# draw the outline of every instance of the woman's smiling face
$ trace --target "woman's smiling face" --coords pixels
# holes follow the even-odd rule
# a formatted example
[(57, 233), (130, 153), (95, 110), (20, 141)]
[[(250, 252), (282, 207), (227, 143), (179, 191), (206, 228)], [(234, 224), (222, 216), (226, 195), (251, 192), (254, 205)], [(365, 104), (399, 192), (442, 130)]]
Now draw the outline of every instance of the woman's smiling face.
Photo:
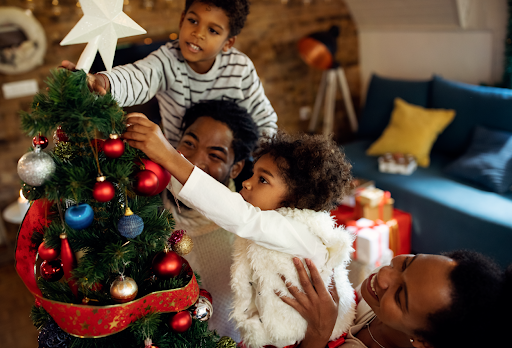
[(428, 315), (451, 305), (451, 283), (449, 275), (456, 263), (446, 256), (419, 254), (417, 255), (400, 255), (394, 258), (389, 266), (382, 267), (378, 272), (371, 275), (362, 283), (361, 288), (362, 296), (380, 320), (388, 326), (413, 337), (415, 330), (426, 328)]

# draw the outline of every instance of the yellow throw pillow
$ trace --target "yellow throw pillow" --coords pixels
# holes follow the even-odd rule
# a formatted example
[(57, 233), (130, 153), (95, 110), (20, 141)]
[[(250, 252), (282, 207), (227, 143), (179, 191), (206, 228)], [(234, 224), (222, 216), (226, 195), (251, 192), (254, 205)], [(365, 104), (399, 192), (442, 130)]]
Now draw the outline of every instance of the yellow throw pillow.
[(399, 98), (395, 98), (394, 105), (394, 109), (392, 113), (390, 122), (382, 134), (370, 147), (366, 152), (367, 155), (382, 155), (388, 152), (395, 153), (409, 153), (416, 157), (418, 165), (424, 167), (428, 167), (430, 163), (430, 151), (439, 134), (450, 124), (455, 116), (455, 110), (439, 109), (428, 109), (418, 106), (410, 104)]

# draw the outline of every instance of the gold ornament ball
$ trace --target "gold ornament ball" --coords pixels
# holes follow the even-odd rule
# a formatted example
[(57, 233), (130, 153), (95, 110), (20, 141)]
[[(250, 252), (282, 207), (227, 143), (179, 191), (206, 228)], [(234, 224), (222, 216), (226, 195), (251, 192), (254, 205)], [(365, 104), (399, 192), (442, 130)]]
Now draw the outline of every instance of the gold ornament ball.
[(124, 277), (120, 276), (113, 282), (110, 289), (110, 293), (115, 302), (121, 303), (125, 303), (134, 300), (138, 292), (138, 287), (135, 281), (130, 277)]
[(222, 336), (219, 341), (216, 345), (216, 348), (236, 348), (237, 344), (233, 339), (228, 336)]
[(193, 242), (191, 238), (188, 235), (184, 234), (179, 242), (176, 243), (172, 245), (172, 250), (176, 252), (178, 255), (183, 256), (191, 252), (193, 248)]
[(56, 144), (54, 150), (54, 154), (59, 158), (62, 160), (72, 161), (75, 157), (75, 150), (72, 144), (70, 143), (61, 141)]

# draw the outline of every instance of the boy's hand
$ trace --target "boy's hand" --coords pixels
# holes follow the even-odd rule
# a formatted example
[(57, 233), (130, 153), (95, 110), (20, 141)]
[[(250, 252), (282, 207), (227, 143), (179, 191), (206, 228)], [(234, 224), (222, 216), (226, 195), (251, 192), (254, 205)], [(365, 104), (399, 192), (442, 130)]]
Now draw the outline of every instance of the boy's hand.
[(164, 161), (171, 156), (172, 152), (175, 151), (171, 144), (166, 139), (158, 125), (151, 121), (142, 113), (131, 113), (127, 115), (127, 131), (121, 136), (128, 141), (129, 145), (142, 151), (153, 161), (159, 164), (163, 165)]
[[(87, 83), (90, 91), (97, 93), (100, 95), (105, 95), (110, 86), (109, 81), (107, 77), (101, 74), (93, 74), (87, 73)], [(76, 65), (68, 60), (64, 60), (61, 64), (61, 68), (62, 67), (68, 70), (76, 70)]]
[[(284, 296), (280, 296), (281, 300), (295, 309), (308, 323), (306, 334), (304, 340), (300, 343), (300, 348), (325, 347), (331, 335), (337, 319), (339, 299), (334, 279), (332, 279), (328, 290), (324, 285), (316, 266), (307, 258), (306, 263), (310, 271), (311, 277), (311, 281), (302, 263), (298, 258), (294, 258), (293, 260), (299, 276), (300, 282), (303, 288), (304, 292), (293, 286), (289, 283), (285, 283), (288, 289), (295, 298), (291, 298)], [(282, 277), (285, 282), (287, 281)]]

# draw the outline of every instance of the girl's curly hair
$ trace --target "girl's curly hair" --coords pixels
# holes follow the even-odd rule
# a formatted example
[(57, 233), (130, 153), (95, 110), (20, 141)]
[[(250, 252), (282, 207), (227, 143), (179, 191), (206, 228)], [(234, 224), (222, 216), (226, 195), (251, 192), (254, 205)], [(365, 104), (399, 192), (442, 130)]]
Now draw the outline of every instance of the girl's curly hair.
[(332, 210), (349, 191), (352, 179), (351, 172), (352, 166), (347, 159), (344, 153), (334, 141), (321, 135), (289, 134), (280, 131), (272, 137), (263, 140), (254, 155), (256, 161), (267, 153), (274, 159), (288, 187), (288, 194), (282, 206), (303, 209), (309, 209), (317, 211)]
[(229, 37), (232, 37), (238, 35), (243, 27), (244, 27), (247, 16), (249, 14), (250, 2), (247, 0), (186, 0), (185, 4), (185, 8), (184, 12), (186, 13), (192, 4), (197, 1), (205, 4), (209, 4), (224, 10), (226, 14), (229, 19), (230, 28), (230, 32)]

